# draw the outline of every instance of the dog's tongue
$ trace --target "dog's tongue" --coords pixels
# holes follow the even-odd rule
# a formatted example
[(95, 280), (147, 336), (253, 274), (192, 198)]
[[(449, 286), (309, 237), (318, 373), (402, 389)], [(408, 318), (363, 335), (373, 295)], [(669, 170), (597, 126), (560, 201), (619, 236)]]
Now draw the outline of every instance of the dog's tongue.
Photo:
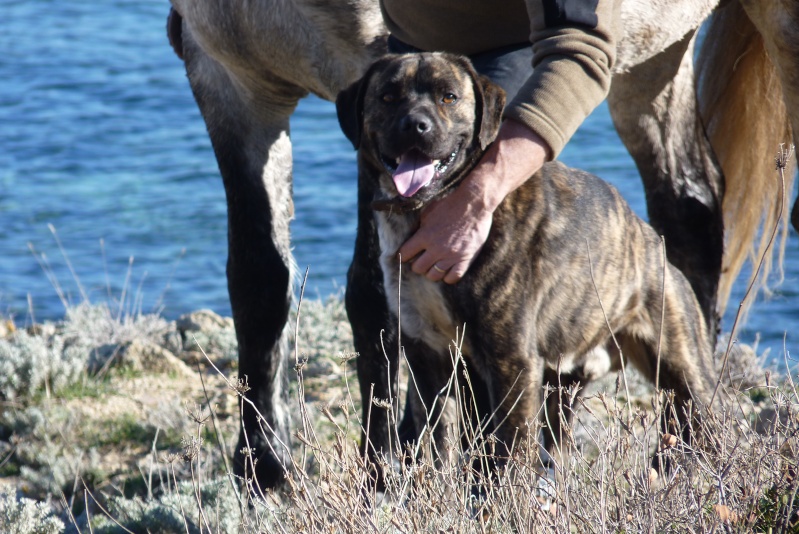
[(393, 179), (399, 194), (405, 197), (411, 197), (432, 180), (435, 174), (434, 162), (417, 150), (411, 150), (403, 155), (396, 170), (393, 175)]

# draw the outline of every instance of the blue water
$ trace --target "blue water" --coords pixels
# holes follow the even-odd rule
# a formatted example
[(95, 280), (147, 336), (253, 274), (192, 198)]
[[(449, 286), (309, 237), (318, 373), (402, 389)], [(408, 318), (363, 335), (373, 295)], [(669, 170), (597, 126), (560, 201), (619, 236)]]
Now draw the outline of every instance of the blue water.
[[(145, 312), (157, 308), (170, 318), (202, 306), (230, 314), (225, 282), (226, 224), (224, 193), (204, 126), (193, 100), (181, 64), (167, 44), (164, 28), (167, 0), (57, 0), (0, 1), (4, 22), (0, 38), (0, 314), (13, 315), (19, 324), (62, 317), (64, 309), (56, 284), (71, 303), (81, 301), (81, 286), (91, 300), (119, 299), (125, 293), (128, 308), (138, 303)], [(332, 104), (311, 98), (302, 101), (293, 120), (296, 219), (292, 226), (294, 251), (300, 270), (310, 267), (307, 295), (323, 297), (341, 291), (355, 235), (355, 166), (353, 150), (339, 132)], [(594, 172), (616, 185), (640, 215), (645, 214), (642, 190), (633, 164), (612, 129), (605, 105), (590, 117), (561, 156), (566, 163)], [(799, 238), (792, 232), (786, 254), (785, 281), (768, 300), (758, 299), (740, 338), (750, 344), (759, 332), (761, 348), (770, 348), (772, 356), (782, 358), (783, 336), (787, 333), (789, 351), (796, 353), (799, 333)], [(733, 312), (745, 289), (740, 283), (730, 303)], [(72, 266), (73, 275), (58, 244), (59, 239)], [(729, 312), (723, 325), (729, 330), (733, 318)]]

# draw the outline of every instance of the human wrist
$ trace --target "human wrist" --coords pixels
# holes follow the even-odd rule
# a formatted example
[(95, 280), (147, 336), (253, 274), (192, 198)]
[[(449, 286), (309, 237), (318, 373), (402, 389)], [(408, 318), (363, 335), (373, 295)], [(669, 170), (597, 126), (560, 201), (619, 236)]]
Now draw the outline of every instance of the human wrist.
[(521, 123), (512, 119), (505, 119), (496, 140), (489, 147), (474, 170), (470, 174), (459, 189), (469, 197), (468, 201), (479, 211), (493, 212), (506, 196), (519, 187), (538, 171), (552, 153), (541, 137)]

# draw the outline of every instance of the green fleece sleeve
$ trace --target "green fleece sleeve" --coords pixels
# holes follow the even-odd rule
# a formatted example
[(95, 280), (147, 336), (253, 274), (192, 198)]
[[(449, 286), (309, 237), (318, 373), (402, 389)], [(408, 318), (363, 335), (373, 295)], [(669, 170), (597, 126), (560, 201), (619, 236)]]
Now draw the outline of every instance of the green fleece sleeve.
[(552, 150), (552, 158), (556, 157), (583, 121), (607, 95), (610, 86), (611, 70), (615, 60), (617, 36), (621, 35), (620, 6), (619, 0), (527, 0), (531, 26), (531, 40), (533, 48), (533, 73), (505, 108), (505, 116), (523, 123), (542, 137)]

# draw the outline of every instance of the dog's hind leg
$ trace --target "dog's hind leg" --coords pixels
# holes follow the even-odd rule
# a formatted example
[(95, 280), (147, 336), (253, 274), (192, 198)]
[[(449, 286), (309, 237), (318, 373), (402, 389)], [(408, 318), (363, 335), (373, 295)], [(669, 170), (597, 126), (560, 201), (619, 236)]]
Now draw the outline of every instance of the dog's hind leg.
[(249, 385), (241, 405), (242, 423), (235, 453), (234, 472), (249, 479), (254, 474), (261, 488), (276, 486), (284, 479), (284, 471), (289, 464), (289, 430), (287, 357), (289, 338), (286, 326), (292, 295), (292, 258), (289, 245), (289, 222), (293, 214), (291, 195), (291, 144), (288, 136), (289, 116), (303, 91), (286, 87), (281, 89), (282, 99), (270, 100), (268, 94), (254, 94), (233, 81), (226, 70), (198, 47), (188, 32), (184, 31), (182, 44), (190, 84), (207, 126), (224, 184), (228, 209), (228, 246), (227, 279), (239, 350), (239, 377)]
[(542, 446), (550, 458), (557, 461), (563, 462), (563, 445), (568, 443), (570, 433), (569, 429), (572, 421), (575, 400), (580, 397), (585, 388), (590, 381), (582, 372), (560, 373), (547, 367), (544, 372), (544, 390), (549, 392), (545, 399), (544, 424), (542, 431)]
[[(692, 431), (701, 430), (696, 426), (701, 424), (701, 413), (710, 407), (714, 387), (711, 343), (699, 307), (688, 282), (676, 268), (669, 266), (666, 272), (665, 295), (661, 295), (660, 287), (650, 289), (645, 297), (649, 303), (648, 319), (616, 334), (625, 358), (630, 361), (653, 383), (663, 390), (673, 391), (674, 397), (674, 410), (666, 409), (662, 414), (662, 431), (681, 436), (686, 443), (691, 443), (694, 437)], [(660, 301), (665, 304), (664, 322), (660, 328)], [(690, 406), (690, 421), (685, 415)]]

